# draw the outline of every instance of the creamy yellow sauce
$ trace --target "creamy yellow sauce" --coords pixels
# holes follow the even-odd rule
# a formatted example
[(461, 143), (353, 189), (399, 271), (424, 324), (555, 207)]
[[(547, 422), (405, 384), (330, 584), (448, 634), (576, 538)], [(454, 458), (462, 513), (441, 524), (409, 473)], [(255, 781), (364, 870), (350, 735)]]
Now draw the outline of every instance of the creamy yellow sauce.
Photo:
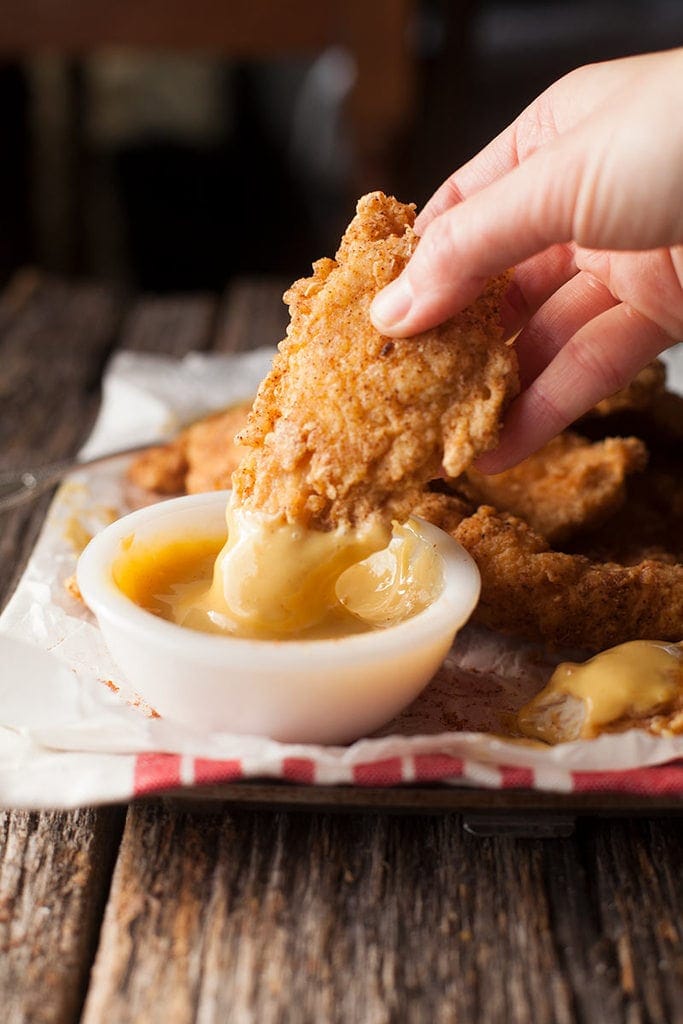
[(565, 663), (558, 666), (545, 688), (519, 712), (517, 720), (521, 733), (553, 743), (565, 738), (565, 728), (560, 720), (568, 698), (583, 702), (583, 718), (577, 738), (592, 738), (620, 721), (641, 719), (671, 709), (676, 698), (683, 698), (683, 643), (670, 643), (654, 641), (633, 641), (602, 652), (583, 664)]
[(339, 606), (335, 587), (343, 571), (390, 543), (390, 531), (374, 525), (359, 529), (341, 528), (323, 532), (250, 511), (230, 503), (227, 510), (228, 540), (216, 563), (212, 588), (207, 597), (208, 604), (250, 633), (278, 635), (301, 634), (322, 621)]
[(433, 548), (420, 536), (413, 524), (395, 527), (388, 546), (383, 532), (356, 533), (305, 531), (291, 526), (233, 514), (229, 509), (229, 537), (176, 538), (151, 544), (131, 538), (114, 566), (114, 582), (134, 602), (154, 614), (188, 628), (205, 632), (266, 639), (332, 638), (383, 628), (411, 617), (434, 600), (443, 584), (439, 560)]

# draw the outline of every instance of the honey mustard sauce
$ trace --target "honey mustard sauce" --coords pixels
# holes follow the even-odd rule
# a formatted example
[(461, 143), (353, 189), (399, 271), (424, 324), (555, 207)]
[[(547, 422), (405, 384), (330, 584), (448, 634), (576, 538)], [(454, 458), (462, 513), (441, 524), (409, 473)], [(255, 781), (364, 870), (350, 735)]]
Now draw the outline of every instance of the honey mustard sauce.
[[(641, 719), (669, 710), (677, 698), (683, 698), (683, 643), (671, 643), (656, 641), (632, 641), (604, 651), (582, 664), (564, 663), (557, 667), (545, 688), (520, 710), (517, 717), (518, 727), (524, 735), (554, 743), (571, 738), (592, 738), (622, 720)], [(567, 735), (571, 713), (567, 708), (568, 699), (582, 704), (572, 735)]]
[(390, 626), (419, 612), (437, 596), (443, 583), (440, 564), (434, 549), (422, 539), (414, 523), (395, 528), (389, 539), (383, 529), (322, 533), (259, 518), (228, 508), (228, 538), (185, 538), (150, 546), (132, 544), (123, 552), (113, 572), (117, 586), (141, 607), (177, 624), (200, 631), (266, 639), (333, 638)]

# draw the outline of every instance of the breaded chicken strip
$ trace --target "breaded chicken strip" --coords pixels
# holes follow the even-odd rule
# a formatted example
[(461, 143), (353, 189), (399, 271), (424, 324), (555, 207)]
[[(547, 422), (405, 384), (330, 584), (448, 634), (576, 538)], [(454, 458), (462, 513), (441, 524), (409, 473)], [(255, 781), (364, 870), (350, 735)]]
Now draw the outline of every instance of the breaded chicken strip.
[(251, 405), (249, 400), (206, 419), (200, 421), (188, 428), (186, 438), (186, 453), (188, 466), (185, 485), (188, 493), (196, 493), (230, 488), (232, 475), (245, 453), (235, 438), (245, 426)]
[(564, 548), (568, 553), (585, 555), (594, 561), (611, 561), (623, 564), (635, 564), (649, 558), (674, 564), (683, 561), (683, 462), (682, 458), (668, 457), (655, 449), (647, 469), (627, 480), (627, 500), (602, 526), (572, 539)]
[(314, 264), (314, 276), (296, 282), (285, 295), (292, 321), (270, 373), (261, 384), (247, 427), (238, 440), (252, 449), (232, 478), (237, 505), (322, 531), (373, 521), (387, 526), (392, 519), (405, 520), (418, 491), (440, 472), (442, 461), (451, 475), (458, 475), (477, 454), (495, 446), (501, 414), (518, 387), (515, 353), (505, 342), (499, 320), (499, 302), (508, 278), (495, 279), (473, 306), (439, 327), (407, 340), (383, 338), (370, 323), (369, 306), (377, 292), (400, 274), (419, 241), (413, 230), (414, 208), (378, 192), (362, 197), (334, 260), (323, 259)]
[(683, 439), (683, 396), (666, 389), (666, 366), (662, 361), (656, 360), (644, 368), (625, 388), (599, 403), (576, 423), (576, 429), (593, 439), (608, 435), (634, 435), (643, 439), (650, 447), (657, 446), (679, 452)]
[(453, 534), (477, 562), (482, 578), (482, 596), (474, 618), (492, 628), (550, 642), (555, 645), (596, 650), (635, 639), (679, 640), (683, 633), (683, 567), (647, 559), (633, 566), (594, 562), (583, 556), (566, 554), (550, 550), (546, 542), (525, 523), (512, 516), (482, 505), (474, 515), (463, 520)]
[(578, 532), (601, 524), (622, 505), (625, 497), (625, 479), (627, 475), (642, 470), (647, 462), (647, 451), (644, 444), (636, 438), (611, 438), (593, 443), (571, 432), (565, 432), (552, 440), (540, 450), (513, 468), (493, 476), (480, 473), (471, 467), (455, 483), (456, 489), (477, 504), (490, 504), (500, 511), (509, 512), (521, 518), (552, 544), (561, 542)]
[(128, 476), (136, 485), (160, 494), (195, 493), (229, 488), (232, 474), (245, 452), (235, 442), (235, 435), (244, 428), (251, 403), (245, 402), (202, 419), (185, 429), (169, 444), (148, 449), (133, 461), (128, 470)]
[(145, 450), (130, 463), (127, 472), (128, 478), (137, 486), (161, 495), (170, 495), (184, 493), (187, 468), (187, 462), (184, 437), (180, 436), (164, 446), (154, 446)]
[(463, 500), (455, 496), (436, 493), (425, 492), (417, 498), (411, 509), (411, 514), (424, 519), (448, 533), (453, 534), (463, 520), (473, 514), (474, 509)]
[(608, 650), (583, 663), (566, 663), (559, 665), (544, 688), (518, 712), (516, 724), (522, 734), (551, 744), (595, 737), (606, 732), (619, 732), (634, 728), (646, 730), (656, 735), (673, 735), (683, 733), (683, 644), (646, 641), (634, 641)]
[(679, 640), (683, 633), (683, 565), (671, 565), (650, 559), (633, 566), (596, 562), (582, 556), (551, 551), (546, 541), (522, 520), (483, 505), (472, 515), (467, 515), (467, 509), (459, 499), (432, 493), (414, 503), (414, 513), (449, 531), (469, 552), (477, 563), (482, 579), (482, 594), (473, 619), (491, 628), (560, 646), (594, 651), (633, 639)]

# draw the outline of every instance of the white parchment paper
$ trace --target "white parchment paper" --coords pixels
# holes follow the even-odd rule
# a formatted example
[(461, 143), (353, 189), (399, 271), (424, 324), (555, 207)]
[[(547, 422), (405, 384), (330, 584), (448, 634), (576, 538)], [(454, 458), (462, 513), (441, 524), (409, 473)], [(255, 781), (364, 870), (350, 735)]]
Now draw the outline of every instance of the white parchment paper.
[[(125, 481), (126, 458), (75, 471), (58, 492), (21, 582), (0, 619), (0, 804), (7, 806), (66, 807), (128, 799), (134, 792), (135, 755), (161, 751), (189, 758), (241, 758), (245, 775), (281, 775), (284, 758), (305, 757), (315, 761), (317, 782), (350, 782), (353, 765), (420, 753), (443, 753), (466, 760), (463, 783), (500, 785), (500, 765), (533, 768), (537, 787), (559, 791), (571, 788), (570, 772), (631, 769), (683, 757), (683, 737), (656, 738), (639, 731), (546, 748), (524, 745), (495, 736), (506, 718), (543, 685), (556, 660), (532, 645), (523, 645), (475, 627), (464, 629), (441, 670), (416, 702), (376, 735), (345, 748), (287, 745), (256, 737), (225, 734), (197, 735), (180, 724), (148, 717), (110, 657), (91, 614), (64, 588), (87, 537), (150, 498)], [(105, 375), (101, 413), (81, 456), (88, 457), (167, 437), (188, 421), (253, 394), (273, 355), (271, 349), (233, 356), (191, 355), (179, 362), (162, 356), (119, 353)], [(683, 352), (679, 346), (667, 354), (670, 382), (683, 393)]]

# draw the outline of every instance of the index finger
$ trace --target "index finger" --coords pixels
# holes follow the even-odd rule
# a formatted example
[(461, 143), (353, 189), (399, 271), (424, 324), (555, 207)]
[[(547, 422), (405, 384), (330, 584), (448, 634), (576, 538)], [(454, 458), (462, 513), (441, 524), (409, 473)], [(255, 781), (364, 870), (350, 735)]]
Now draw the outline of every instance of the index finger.
[(556, 81), (519, 114), (517, 118), (470, 160), (454, 172), (434, 193), (416, 219), (415, 230), (421, 235), (432, 220), (464, 200), (507, 174), (541, 147), (574, 125), (601, 103), (612, 89), (624, 84), (626, 78), (640, 74), (642, 63), (650, 59), (651, 54), (581, 67)]

